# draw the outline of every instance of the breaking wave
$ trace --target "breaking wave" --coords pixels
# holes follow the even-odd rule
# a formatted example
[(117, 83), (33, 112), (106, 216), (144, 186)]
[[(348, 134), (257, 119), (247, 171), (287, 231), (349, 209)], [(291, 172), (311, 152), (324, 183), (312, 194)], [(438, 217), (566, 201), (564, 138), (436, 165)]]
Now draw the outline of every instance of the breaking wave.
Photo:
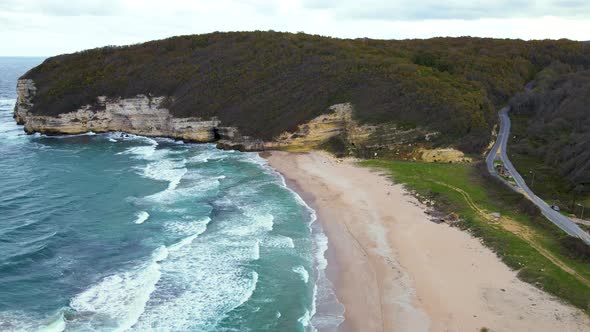
[(144, 211), (143, 211), (136, 213), (136, 218), (134, 222), (136, 224), (141, 224), (148, 220), (149, 216), (150, 216), (148, 212)]
[(308, 283), (309, 279), (309, 274), (305, 268), (306, 267), (301, 266), (297, 266), (292, 269), (293, 271), (294, 272), (298, 274), (305, 283)]
[[(96, 267), (99, 276), (91, 276), (68, 297), (62, 308), (43, 317), (33, 316), (29, 313), (0, 313), (0, 329), (10, 323), (8, 330), (77, 331), (81, 330), (138, 331), (154, 330), (163, 331), (191, 330), (196, 331), (224, 330), (228, 321), (239, 322), (252, 318), (251, 324), (260, 323), (253, 317), (262, 310), (270, 310), (277, 321), (264, 323), (275, 328), (280, 320), (291, 319), (293, 323), (311, 328), (316, 301), (305, 296), (316, 278), (306, 245), (312, 240), (305, 230), (315, 219), (315, 215), (295, 193), (289, 193), (279, 175), (269, 168), (264, 159), (256, 155), (215, 150), (210, 146), (194, 146), (180, 142), (119, 133), (106, 133), (87, 139), (98, 144), (106, 144), (114, 163), (128, 164), (128, 171), (119, 181), (131, 175), (143, 180), (128, 186), (129, 195), (121, 200), (131, 210), (125, 210), (126, 220), (120, 224), (107, 224), (117, 230), (97, 233), (96, 237), (122, 232), (120, 251), (116, 255), (125, 255), (128, 250), (132, 259), (119, 261), (112, 267)], [(279, 272), (286, 276), (295, 272), (302, 281), (300, 290), (278, 289), (290, 296), (264, 293), (283, 279), (269, 279), (269, 269), (276, 273), (283, 259), (295, 261)], [(303, 303), (296, 315), (286, 313), (294, 295)], [(279, 308), (278, 298), (288, 298), (286, 306)], [(56, 140), (62, 150), (64, 141)], [(301, 206), (307, 212), (301, 215)], [(296, 227), (303, 220), (301, 229)]]

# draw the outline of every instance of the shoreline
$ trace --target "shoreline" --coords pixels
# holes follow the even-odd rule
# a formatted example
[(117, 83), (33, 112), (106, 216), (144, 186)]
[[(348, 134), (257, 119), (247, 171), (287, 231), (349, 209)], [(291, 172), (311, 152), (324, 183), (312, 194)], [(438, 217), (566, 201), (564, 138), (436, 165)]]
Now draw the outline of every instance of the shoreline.
[(425, 212), (425, 208), (400, 185), (373, 171), (356, 165), (351, 160), (340, 161), (323, 152), (293, 153), (273, 151), (264, 155), (270, 166), (283, 176), (288, 186), (298, 194), (314, 210), (329, 242), (325, 256), (328, 261), (327, 276), (334, 286), (338, 299), (345, 307), (345, 320), (337, 331), (480, 331), (483, 327), (495, 331), (590, 331), (590, 320), (584, 313), (517, 279), (516, 273), (503, 264), (497, 256), (468, 233), (446, 225), (433, 223)]
[[(296, 194), (304, 201), (308, 208), (312, 209), (316, 214), (316, 220), (310, 225), (312, 233), (312, 237), (320, 233), (328, 238), (328, 245), (326, 249), (323, 253), (323, 257), (327, 260), (327, 265), (324, 271), (325, 277), (328, 279), (329, 285), (322, 285), (330, 287), (332, 291), (336, 292), (336, 286), (338, 283), (339, 270), (337, 262), (337, 257), (336, 253), (329, 243), (329, 236), (322, 224), (320, 218), (317, 214), (318, 209), (315, 196), (310, 192), (303, 190), (296, 180), (287, 177), (273, 168), (278, 173), (283, 177), (286, 186)], [(316, 313), (320, 312), (330, 317), (334, 312), (340, 309), (335, 306), (341, 306), (345, 310), (344, 305), (339, 301), (336, 294), (334, 294), (336, 303), (318, 303), (319, 298), (316, 293), (314, 298)], [(348, 321), (344, 319), (338, 326), (338, 331), (343, 331), (347, 332), (352, 331), (348, 325)], [(260, 153), (260, 156), (266, 159), (270, 158), (270, 154)], [(316, 262), (316, 270), (319, 270), (319, 262)], [(312, 326), (316, 327), (313, 323), (313, 316), (312, 319)], [(345, 311), (341, 315), (345, 315)], [(317, 330), (322, 331), (322, 329)]]

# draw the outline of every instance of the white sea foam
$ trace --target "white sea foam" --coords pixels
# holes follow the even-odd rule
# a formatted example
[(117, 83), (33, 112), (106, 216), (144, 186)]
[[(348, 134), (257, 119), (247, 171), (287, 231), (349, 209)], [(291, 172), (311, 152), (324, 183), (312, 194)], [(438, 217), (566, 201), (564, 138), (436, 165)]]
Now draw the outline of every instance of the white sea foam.
[[(106, 277), (97, 284), (72, 299), (70, 306), (87, 317), (89, 313), (93, 314), (90, 321), (73, 322), (74, 328), (78, 325), (83, 325), (92, 329), (101, 329), (106, 327), (114, 331), (124, 331), (134, 327), (145, 310), (150, 296), (156, 289), (156, 285), (162, 276), (162, 267), (166, 262), (167, 258), (171, 257), (176, 260), (187, 253), (182, 251), (190, 246), (200, 233), (198, 233), (184, 238), (168, 247), (163, 246), (154, 252), (150, 261), (133, 270)], [(169, 272), (169, 266), (166, 267)], [(172, 320), (171, 324), (175, 324)]]
[(156, 151), (157, 146), (159, 145), (157, 141), (151, 138), (147, 137), (125, 134), (118, 133), (114, 133), (109, 135), (110, 139), (116, 138), (122, 140), (138, 140), (143, 141), (149, 144), (149, 145), (131, 147), (122, 152), (117, 153), (117, 155), (124, 155), (128, 154), (133, 155), (137, 159), (152, 160)]
[(143, 176), (156, 180), (161, 181), (165, 181), (169, 182), (168, 190), (172, 190), (176, 189), (182, 178), (186, 174), (187, 170), (184, 166), (184, 161), (178, 161), (167, 159), (163, 159), (155, 162), (149, 163), (143, 170)]
[(205, 182), (216, 182), (218, 185), (220, 180), (226, 179), (226, 175), (218, 175), (214, 176), (206, 175), (202, 173), (193, 171), (186, 174), (184, 177), (185, 180), (194, 182), (198, 183)]
[(66, 323), (64, 319), (64, 315), (62, 310), (60, 313), (49, 322), (39, 327), (38, 332), (61, 332), (65, 330), (66, 328)]
[[(187, 200), (188, 199), (193, 200), (196, 198), (206, 196), (211, 196), (210, 191), (214, 190), (220, 186), (220, 180), (215, 178), (207, 178), (203, 177), (198, 181), (190, 181), (187, 179), (186, 183), (181, 187), (176, 187), (177, 183), (184, 178), (184, 174), (178, 178), (178, 182), (171, 181), (169, 187), (165, 190), (161, 192), (145, 197), (144, 200), (157, 203), (162, 205), (175, 204), (183, 200)], [(185, 175), (186, 169), (180, 169)]]
[(0, 313), (0, 327), (8, 331), (16, 331), (20, 332), (29, 331), (36, 331), (42, 327), (26, 313), (22, 312), (5, 311)]
[[(306, 309), (303, 315), (298, 320), (298, 322), (302, 324), (302, 326), (306, 328), (310, 325), (312, 314)], [(315, 332), (315, 329), (314, 330)]]
[(256, 240), (255, 245), (253, 247), (253, 260), (259, 260), (260, 258), (260, 240)]
[(279, 235), (268, 235), (263, 238), (262, 242), (262, 246), (265, 247), (278, 248), (287, 249), (291, 249), (295, 248), (295, 245), (293, 239), (287, 236)]
[[(246, 152), (248, 153), (243, 153), (245, 157), (241, 160), (251, 163), (261, 166), (268, 166), (268, 164), (267, 160), (261, 157), (260, 157), (259, 153), (255, 152)], [(264, 167), (263, 168), (263, 169), (267, 170), (270, 168)]]
[(328, 249), (328, 240), (327, 236), (323, 233), (316, 233), (314, 237), (317, 248), (315, 252), (315, 259), (317, 263), (317, 267), (321, 270), (325, 270), (327, 268), (328, 262), (324, 255), (326, 250)]
[[(148, 164), (139, 171), (142, 176), (155, 180), (168, 182), (167, 189), (143, 199), (158, 202), (151, 209), (165, 215), (171, 209), (169, 219), (163, 221), (166, 235), (181, 240), (162, 249), (166, 253), (155, 254), (152, 260), (135, 268), (103, 279), (72, 301), (72, 307), (80, 311), (84, 306), (91, 315), (87, 330), (98, 329), (121, 330), (126, 329), (139, 331), (152, 330), (164, 331), (181, 330), (211, 331), (220, 328), (217, 324), (235, 309), (248, 301), (256, 289), (259, 278), (251, 262), (260, 258), (266, 247), (291, 249), (295, 246), (292, 238), (274, 233), (275, 213), (270, 205), (254, 203), (250, 200), (259, 194), (259, 188), (267, 183), (255, 183), (251, 186), (241, 186), (222, 203), (229, 207), (224, 213), (235, 213), (228, 218), (236, 220), (217, 220), (211, 232), (205, 233), (211, 218), (189, 219), (191, 209), (177, 203), (194, 199), (221, 185), (224, 175), (206, 176), (214, 164), (185, 166), (189, 161), (156, 146), (150, 145), (147, 150), (126, 150), (134, 158), (146, 160)], [(315, 295), (314, 304), (298, 321), (307, 329), (311, 329), (315, 310)], [(312, 269), (301, 266), (292, 269), (308, 284)], [(314, 211), (310, 209), (310, 225), (315, 219)], [(261, 165), (266, 163), (254, 157), (252, 162)], [(194, 172), (193, 168), (204, 169), (205, 173)], [(68, 328), (76, 330), (75, 326), (68, 322)], [(105, 308), (112, 302), (114, 307)], [(282, 314), (277, 312), (277, 320)]]
[(156, 139), (150, 137), (138, 135), (117, 131), (114, 132), (110, 132), (106, 133), (105, 134), (106, 137), (124, 141), (136, 141), (143, 142), (147, 143), (151, 145), (157, 145), (157, 143)]
[(234, 206), (234, 203), (226, 196), (224, 196), (214, 201), (215, 206), (223, 208), (228, 208)]
[(141, 211), (136, 214), (136, 217), (135, 224), (141, 224), (145, 222), (150, 217), (149, 213), (145, 211)]
[[(187, 281), (184, 274), (186, 262), (192, 260), (193, 251), (190, 247), (198, 236), (204, 232), (210, 219), (204, 218), (192, 223), (193, 228), (182, 228), (185, 232), (190, 230), (194, 233), (167, 247), (162, 246), (153, 253), (151, 260), (131, 270), (106, 277), (98, 283), (72, 299), (70, 307), (80, 313), (83, 319), (73, 321), (69, 327), (93, 330), (106, 329), (114, 331), (125, 331), (131, 329), (142, 331), (148, 329), (151, 325), (142, 325), (147, 321), (157, 316), (151, 311), (144, 317), (147, 304), (150, 300), (150, 296), (157, 290), (156, 286), (161, 280), (163, 273), (181, 278), (180, 287), (198, 287), (198, 284), (193, 284)], [(161, 323), (168, 326), (162, 330), (175, 330), (177, 323), (172, 319)], [(191, 308), (193, 298), (188, 301), (184, 302), (185, 308)], [(154, 303), (160, 303), (162, 299), (158, 299)], [(208, 302), (207, 298), (200, 301)], [(173, 311), (167, 313), (174, 315)]]
[(16, 99), (8, 98), (10, 99), (0, 99), (0, 107), (3, 106), (14, 106), (16, 102)]
[(152, 207), (153, 209), (158, 211), (161, 212), (176, 214), (184, 214), (189, 213), (189, 209), (184, 207), (182, 208), (178, 207), (174, 207), (162, 206), (157, 205)]
[[(333, 286), (326, 274), (326, 270), (328, 262), (324, 255), (328, 248), (328, 239), (324, 233), (320, 225), (316, 225), (317, 215), (315, 211), (303, 200), (299, 194), (287, 186), (285, 178), (279, 173), (275, 171), (265, 162), (261, 162), (261, 165), (270, 169), (272, 173), (278, 178), (284, 188), (290, 191), (294, 199), (310, 213), (310, 219), (308, 226), (314, 240), (314, 255), (316, 278), (314, 284), (311, 311), (306, 311), (306, 314), (300, 318), (300, 322), (307, 328), (308, 324), (311, 331), (315, 331), (319, 328), (324, 329), (336, 329), (344, 320), (344, 316), (345, 308), (338, 300), (334, 292)], [(329, 307), (331, 311), (324, 316), (316, 316), (318, 303)]]
[[(336, 329), (344, 320), (344, 306), (339, 302), (333, 290), (333, 286), (325, 274), (328, 262), (325, 257), (325, 253), (328, 247), (328, 239), (323, 232), (320, 225), (314, 225), (317, 218), (316, 213), (301, 197), (298, 193), (288, 187), (284, 177), (269, 166), (265, 159), (261, 158), (258, 154), (250, 154), (247, 161), (260, 165), (265, 170), (279, 180), (280, 184), (291, 193), (293, 198), (303, 207), (309, 212), (309, 221), (308, 226), (314, 241), (314, 258), (316, 277), (314, 284), (311, 310), (306, 310), (305, 314), (298, 320), (307, 330), (316, 331), (318, 327), (325, 329)], [(318, 305), (327, 305), (331, 311), (324, 316), (316, 316), (317, 308)]]
[(248, 301), (257, 287), (258, 275), (255, 271), (244, 271), (243, 265), (238, 262), (247, 257), (251, 260), (255, 254), (252, 250), (245, 250), (244, 244), (229, 242), (224, 242), (208, 239), (207, 241), (191, 242), (192, 246), (185, 246), (180, 250), (170, 250), (170, 256), (162, 265), (163, 276), (158, 284), (158, 288), (148, 303), (146, 310), (132, 330), (138, 331), (153, 330), (166, 331), (189, 330), (215, 330), (216, 323), (237, 307)]
[(60, 332), (64, 331), (66, 327), (62, 310), (56, 314), (48, 318), (32, 317), (30, 313), (9, 311), (5, 311), (0, 313), (0, 327), (2, 331), (23, 332), (31, 331), (44, 332)]
[(300, 265), (301, 266), (297, 266), (293, 267), (292, 271), (300, 275), (301, 279), (306, 283), (308, 283), (309, 279), (309, 274), (305, 267)]
[(136, 158), (143, 159), (148, 159), (153, 156), (156, 150), (157, 144), (156, 145), (142, 146), (132, 147), (122, 152), (117, 153), (118, 155), (131, 154), (136, 156)]
[(197, 238), (199, 234), (195, 234), (190, 236), (189, 236), (174, 244), (168, 247), (169, 251), (172, 252), (176, 252), (185, 247), (191, 244)]
[(235, 236), (244, 237), (250, 235), (267, 233), (272, 231), (274, 224), (274, 217), (271, 213), (259, 212), (255, 209), (249, 208), (243, 208), (244, 210), (243, 214), (246, 218), (241, 222), (241, 226), (233, 226), (225, 230), (224, 233), (228, 235)]
[[(244, 262), (250, 262), (260, 257), (260, 235), (252, 237), (248, 232), (239, 242), (222, 234), (209, 234), (206, 240), (197, 241), (198, 237), (206, 231), (208, 225), (211, 221), (210, 217), (193, 220), (187, 215), (165, 223), (165, 231), (185, 237), (178, 242), (168, 247), (168, 258), (161, 263), (161, 277), (142, 314), (132, 329), (138, 331), (153, 330), (166, 331), (189, 330), (215, 330), (216, 323), (234, 309), (247, 301), (253, 294), (258, 282), (258, 274), (245, 266)], [(194, 199), (194, 194), (212, 186), (218, 186), (223, 176), (213, 177), (201, 177), (194, 175), (182, 179), (191, 185), (169, 186), (171, 197), (176, 198), (169, 203), (178, 203), (177, 198), (188, 197)], [(272, 228), (272, 216), (261, 216), (253, 211), (246, 219), (262, 233)], [(171, 169), (165, 165), (160, 164), (163, 169)], [(156, 172), (147, 174), (156, 176)], [(150, 199), (157, 198), (152, 195)]]
[[(172, 204), (184, 199), (193, 199), (201, 196), (205, 194), (210, 195), (209, 191), (219, 187), (222, 179), (225, 179), (225, 175), (207, 176), (195, 171), (188, 171), (186, 166), (187, 160), (181, 157), (171, 157), (171, 152), (166, 149), (159, 149), (150, 159), (153, 161), (141, 169), (141, 175), (145, 177), (160, 181), (166, 181), (170, 184), (167, 189), (161, 192), (145, 197), (143, 199), (160, 204)], [(179, 186), (182, 180), (184, 183), (180, 188)], [(180, 151), (181, 154), (186, 151)]]
[(164, 142), (172, 144), (182, 145), (186, 143), (185, 142), (181, 140), (178, 140), (170, 138), (163, 137), (159, 137), (158, 136), (157, 141)]
[(184, 167), (185, 163), (184, 159), (180, 160), (168, 159), (164, 157), (161, 159), (150, 163), (144, 167), (141, 175), (154, 180), (168, 182), (168, 186), (165, 190), (147, 197), (146, 199), (163, 203), (172, 202), (174, 199), (175, 192), (183, 177), (187, 172), (187, 168)]
[(198, 155), (188, 158), (188, 162), (193, 163), (205, 163), (211, 160), (219, 160), (224, 158), (222, 152), (221, 152), (217, 150), (209, 149), (210, 150), (205, 150), (198, 154)]
[(181, 235), (199, 235), (205, 232), (208, 224), (211, 220), (209, 216), (201, 219), (194, 221), (187, 222), (179, 221), (167, 223), (166, 228), (169, 232)]
[[(73, 298), (70, 303), (70, 307), (86, 316), (91, 315), (90, 321), (80, 322), (85, 325), (90, 324), (93, 329), (100, 329), (112, 324), (112, 331), (124, 331), (132, 327), (137, 321), (143, 312), (151, 294), (156, 288), (156, 284), (161, 277), (160, 264), (168, 255), (168, 249), (162, 246), (153, 253), (151, 260), (141, 265), (135, 269), (106, 277), (96, 284)], [(77, 322), (73, 321), (74, 328)]]
[(78, 134), (73, 134), (55, 135), (51, 135), (39, 134), (40, 137), (43, 137), (47, 139), (66, 139), (74, 137), (93, 136), (94, 136), (98, 135), (94, 132), (90, 131), (87, 132)]

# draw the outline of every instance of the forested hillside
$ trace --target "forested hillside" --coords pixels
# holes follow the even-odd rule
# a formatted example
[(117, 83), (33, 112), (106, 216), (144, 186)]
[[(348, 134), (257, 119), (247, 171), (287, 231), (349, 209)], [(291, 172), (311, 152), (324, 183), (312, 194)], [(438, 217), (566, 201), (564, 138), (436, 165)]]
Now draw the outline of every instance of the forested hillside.
[(564, 40), (554, 41), (531, 41), (470, 38), (438, 38), (426, 40), (387, 41), (366, 39), (346, 40), (311, 35), (257, 31), (184, 36), (123, 47), (107, 47), (50, 58), (24, 76), (34, 80), (38, 88), (33, 110), (36, 114), (53, 115), (71, 111), (83, 105), (93, 103), (98, 95), (130, 97), (139, 94), (168, 97), (165, 105), (177, 117), (198, 116), (207, 117), (216, 116), (225, 124), (239, 127), (244, 134), (267, 140), (324, 112), (334, 103), (353, 102), (357, 121), (372, 124), (397, 123), (406, 126), (421, 126), (441, 133), (434, 141), (434, 145), (451, 145), (472, 153), (481, 152), (489, 143), (491, 130), (496, 120), (496, 109), (506, 102), (541, 71), (556, 60), (578, 70), (590, 67), (590, 48), (581, 43)]
[[(516, 96), (512, 101), (513, 115), (516, 120), (514, 130), (516, 135), (511, 150), (516, 155), (517, 167), (528, 168), (532, 172), (537, 172), (537, 183), (546, 199), (558, 200), (572, 212), (580, 212), (573, 203), (581, 203), (590, 193), (590, 70), (578, 71), (566, 64), (556, 62), (538, 74), (531, 89)], [(552, 178), (552, 172), (557, 173)]]

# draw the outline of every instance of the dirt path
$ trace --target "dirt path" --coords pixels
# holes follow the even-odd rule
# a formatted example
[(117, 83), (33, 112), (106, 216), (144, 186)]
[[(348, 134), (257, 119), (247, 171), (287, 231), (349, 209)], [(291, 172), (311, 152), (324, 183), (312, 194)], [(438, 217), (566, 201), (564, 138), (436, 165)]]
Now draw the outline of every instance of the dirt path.
[(542, 255), (564, 271), (571, 275), (590, 288), (590, 280), (581, 275), (571, 268), (557, 257), (547, 250), (535, 242), (535, 231), (509, 218), (501, 217), (499, 220), (495, 218), (486, 210), (481, 208), (476, 204), (468, 193), (461, 189), (439, 181), (433, 181), (438, 184), (442, 185), (460, 193), (471, 208), (477, 212), (481, 217), (491, 222), (500, 224), (505, 229), (516, 235), (528, 243)]

